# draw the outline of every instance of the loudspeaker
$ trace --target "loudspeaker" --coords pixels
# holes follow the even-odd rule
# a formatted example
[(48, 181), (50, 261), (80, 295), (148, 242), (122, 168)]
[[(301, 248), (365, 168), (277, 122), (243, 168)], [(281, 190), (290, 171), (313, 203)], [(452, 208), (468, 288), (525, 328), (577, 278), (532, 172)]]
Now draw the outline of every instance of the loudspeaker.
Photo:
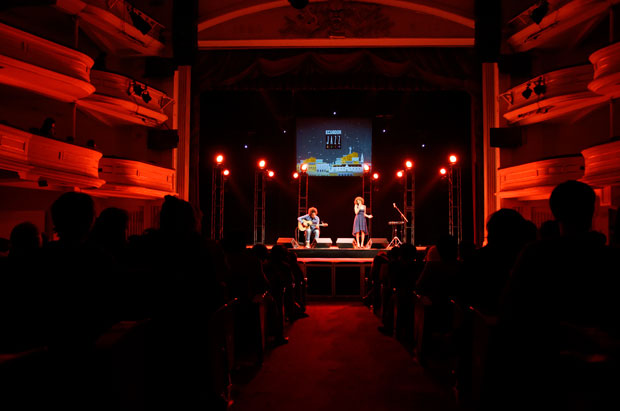
[(180, 65), (191, 65), (195, 62), (197, 54), (197, 29), (198, 7), (198, 0), (175, 0), (173, 4), (172, 29), (172, 33), (173, 53), (176, 63)]
[(296, 248), (299, 246), (297, 242), (294, 238), (286, 237), (279, 237), (277, 240), (277, 245), (281, 245), (287, 248)]
[(167, 150), (177, 148), (179, 140), (178, 131), (176, 130), (149, 129), (147, 139), (147, 148), (154, 150)]
[(331, 247), (332, 243), (332, 242), (331, 238), (318, 238), (313, 241), (313, 244), (315, 248), (327, 248)]
[(368, 241), (371, 243), (371, 248), (378, 249), (383, 249), (387, 247), (389, 243), (387, 239), (385, 238), (372, 238)]
[(491, 147), (502, 148), (514, 148), (522, 146), (522, 127), (506, 127), (504, 128), (490, 128), (490, 143)]
[(353, 248), (353, 246), (354, 238), (338, 238), (336, 242), (337, 247), (340, 248)]
[(501, 8), (501, 1), (495, 0), (475, 0), (475, 48), (479, 58), (483, 62), (495, 62), (499, 60), (501, 41), (501, 27), (502, 23)]

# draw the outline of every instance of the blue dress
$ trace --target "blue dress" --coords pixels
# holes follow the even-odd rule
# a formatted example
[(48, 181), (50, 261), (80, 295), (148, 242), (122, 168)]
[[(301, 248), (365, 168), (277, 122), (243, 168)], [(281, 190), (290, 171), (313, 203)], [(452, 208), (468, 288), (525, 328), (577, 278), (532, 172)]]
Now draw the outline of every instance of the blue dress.
[(365, 212), (366, 207), (362, 205), (359, 210), (357, 216), (356, 214), (353, 226), (353, 235), (360, 232), (365, 232), (363, 233), (368, 234)]

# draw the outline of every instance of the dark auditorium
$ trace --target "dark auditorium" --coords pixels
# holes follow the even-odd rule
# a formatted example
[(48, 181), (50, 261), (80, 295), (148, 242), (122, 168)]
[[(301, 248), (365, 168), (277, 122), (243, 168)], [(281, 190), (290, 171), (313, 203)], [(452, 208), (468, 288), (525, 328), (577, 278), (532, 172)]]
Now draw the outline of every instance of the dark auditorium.
[(620, 102), (620, 0), (0, 0), (0, 411), (52, 410), (75, 411), (520, 411), (525, 410), (604, 411), (620, 409)]

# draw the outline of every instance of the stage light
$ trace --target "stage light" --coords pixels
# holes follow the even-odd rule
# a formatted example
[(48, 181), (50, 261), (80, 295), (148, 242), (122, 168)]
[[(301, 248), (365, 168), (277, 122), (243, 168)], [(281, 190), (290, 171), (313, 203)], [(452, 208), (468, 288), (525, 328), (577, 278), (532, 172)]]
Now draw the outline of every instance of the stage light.
[(521, 93), (522, 95), (525, 99), (529, 99), (532, 93), (532, 89), (530, 87), (530, 83), (528, 83), (525, 90)]
[(139, 13), (133, 7), (128, 10), (133, 25), (144, 35), (147, 35), (152, 29), (151, 24)]
[(299, 173), (295, 172), (293, 174), (293, 178), (296, 179), (299, 177)]
[(386, 129), (382, 129), (382, 132), (385, 133), (386, 131)]
[(409, 160), (408, 160), (405, 162), (406, 168), (411, 169), (413, 166), (413, 162)]
[(286, 134), (287, 132), (287, 130), (283, 130), (283, 134)]
[(450, 155), (449, 158), (449, 162), (452, 164), (456, 164), (457, 162), (457, 156), (455, 155)]
[(246, 145), (245, 143), (244, 148), (247, 149), (248, 147), (247, 143)]
[(533, 90), (536, 95), (539, 96), (545, 93), (546, 91), (546, 86), (542, 77), (540, 78), (539, 78), (534, 87)]
[(305, 162), (304, 164), (302, 164), (300, 168), (302, 172), (306, 172), (308, 168), (308, 166)]
[(262, 159), (260, 161), (259, 159), (258, 166), (260, 169), (264, 169), (266, 165), (266, 161)]
[(228, 169), (224, 169), (226, 170), (223, 170), (223, 174), (224, 176), (228, 176), (230, 175), (230, 171)]
[(398, 178), (402, 178), (404, 173), (402, 170), (399, 170), (396, 174)]
[(373, 179), (377, 180), (379, 179), (379, 175), (378, 173), (374, 173), (373, 175)]
[(367, 164), (363, 164), (363, 168), (364, 172), (369, 172), (370, 170), (370, 166)]
[(224, 159), (224, 156), (220, 154), (218, 154), (215, 159), (216, 163), (219, 164), (223, 163)]
[(333, 113), (334, 117), (337, 113), (335, 110)]
[(445, 176), (447, 172), (446, 168), (441, 168), (439, 171), (439, 173), (443, 176), (444, 174)]
[(132, 86), (133, 93), (138, 96), (142, 95), (146, 90), (146, 88), (136, 82), (134, 82)]
[(275, 174), (274, 171), (270, 170), (268, 171), (268, 175), (270, 178), (274, 177)]
[(424, 148), (427, 146), (424, 144), (422, 144), (421, 147)]
[(543, 19), (547, 13), (549, 8), (549, 4), (546, 0), (542, 0), (536, 8), (531, 11), (530, 16), (530, 17), (534, 23), (539, 24), (540, 24)]

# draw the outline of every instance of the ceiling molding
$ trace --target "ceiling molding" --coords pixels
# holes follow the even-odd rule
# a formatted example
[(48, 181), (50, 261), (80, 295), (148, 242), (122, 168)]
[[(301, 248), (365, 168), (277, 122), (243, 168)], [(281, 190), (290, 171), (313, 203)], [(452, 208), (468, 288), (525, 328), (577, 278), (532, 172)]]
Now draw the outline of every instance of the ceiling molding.
[[(403, 9), (434, 16), (453, 22), (472, 29), (476, 28), (474, 19), (436, 7), (400, 0), (356, 0), (357, 2), (374, 4)], [(202, 31), (237, 18), (270, 10), (283, 7), (290, 7), (288, 0), (276, 0), (253, 6), (240, 9), (207, 19), (198, 24), (198, 32)], [(313, 3), (326, 2), (329, 0), (309, 0)]]
[(198, 40), (198, 47), (203, 50), (214, 49), (287, 48), (342, 48), (365, 47), (474, 47), (474, 37), (470, 38), (342, 38), (296, 39), (222, 40)]

